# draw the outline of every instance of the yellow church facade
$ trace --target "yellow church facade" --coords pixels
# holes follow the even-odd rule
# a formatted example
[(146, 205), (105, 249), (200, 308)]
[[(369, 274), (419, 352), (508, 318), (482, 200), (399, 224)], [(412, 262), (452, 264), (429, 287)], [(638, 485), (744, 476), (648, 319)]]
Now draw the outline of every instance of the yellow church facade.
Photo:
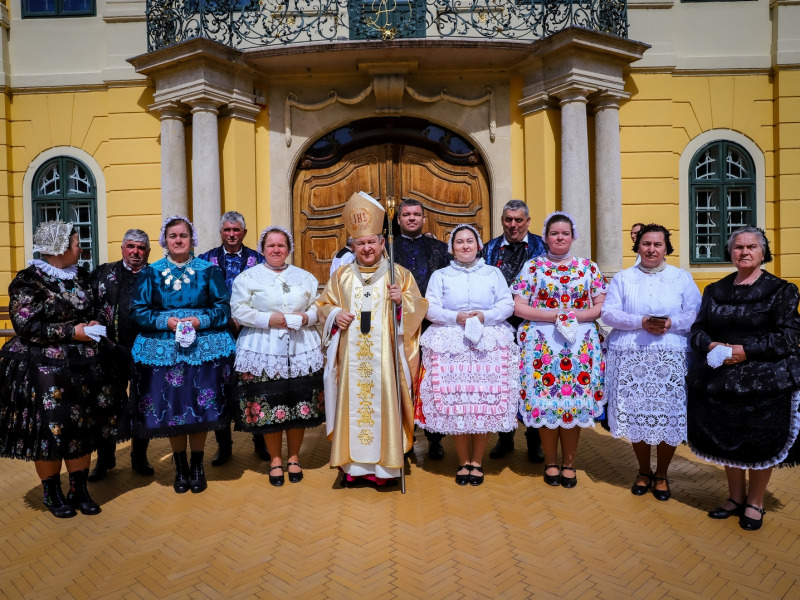
[[(237, 209), (247, 218), (251, 245), (265, 225), (278, 224), (292, 229), (298, 244), (293, 260), (326, 280), (327, 265), (345, 237), (337, 216), (351, 191), (363, 189), (382, 199), (419, 198), (427, 208), (427, 229), (440, 237), (461, 220), (477, 223), (486, 239), (500, 234), (501, 206), (512, 197), (524, 200), (530, 208), (534, 233), (547, 213), (562, 208), (575, 214), (584, 232), (579, 252), (593, 256), (610, 275), (634, 263), (627, 231), (634, 222), (659, 222), (672, 230), (675, 252), (669, 262), (689, 270), (701, 287), (732, 270), (720, 254), (728, 230), (743, 222), (765, 228), (776, 256), (771, 271), (800, 284), (800, 4), (794, 0), (719, 2), (663, 0), (592, 1), (592, 17), (582, 20), (569, 1), (551, 3), (562, 15), (546, 26), (545, 2), (516, 3), (508, 13), (522, 22), (504, 21), (475, 2), (472, 18), (458, 17), (474, 30), (444, 35), (441, 14), (416, 19), (417, 30), (406, 36), (396, 20), (354, 38), (358, 16), (346, 2), (318, 1), (330, 11), (349, 10), (349, 18), (334, 19), (342, 31), (309, 36), (313, 19), (303, 12), (262, 14), (272, 3), (232, 3), (227, 23), (284, 23), (272, 37), (221, 35), (208, 28), (197, 38), (189, 24), (206, 3), (126, 0), (7, 0), (0, 5), (3, 90), (0, 177), (0, 305), (8, 305), (7, 285), (31, 258), (32, 234), (38, 222), (56, 215), (79, 224), (87, 267), (120, 258), (120, 242), (127, 228), (143, 228), (155, 243), (163, 216), (187, 212), (200, 229), (200, 252), (220, 244), (216, 229), (221, 212)], [(304, 34), (289, 40), (292, 23), (305, 18)], [(181, 8), (165, 17), (164, 4)]]

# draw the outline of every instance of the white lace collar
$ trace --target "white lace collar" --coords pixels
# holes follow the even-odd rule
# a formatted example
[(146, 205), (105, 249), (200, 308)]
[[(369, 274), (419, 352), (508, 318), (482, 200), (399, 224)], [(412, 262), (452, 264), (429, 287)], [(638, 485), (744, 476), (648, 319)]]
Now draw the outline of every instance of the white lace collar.
[(61, 269), (54, 266), (41, 259), (32, 259), (28, 264), (37, 267), (51, 277), (64, 280), (73, 280), (77, 275), (77, 265), (71, 265), (65, 269)]
[(450, 265), (451, 268), (458, 272), (474, 272), (482, 268), (486, 264), (483, 258), (478, 258), (475, 262), (468, 267), (461, 264), (455, 260), (451, 260)]

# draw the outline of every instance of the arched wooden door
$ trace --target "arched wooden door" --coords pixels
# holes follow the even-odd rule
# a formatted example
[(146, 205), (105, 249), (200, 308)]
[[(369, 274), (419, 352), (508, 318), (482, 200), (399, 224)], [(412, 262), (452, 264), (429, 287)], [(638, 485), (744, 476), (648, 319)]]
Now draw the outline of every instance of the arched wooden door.
[(438, 126), (419, 119), (369, 119), (332, 132), (313, 146), (303, 159), (295, 175), (293, 190), (293, 225), (295, 241), (294, 263), (314, 274), (322, 285), (327, 282), (332, 257), (345, 243), (347, 235), (341, 220), (342, 207), (353, 193), (363, 190), (382, 202), (392, 196), (398, 205), (402, 199), (416, 199), (423, 204), (427, 218), (424, 231), (445, 242), (452, 228), (461, 223), (474, 223), (485, 240), (490, 232), (489, 187), (485, 168), (479, 154), (462, 138)]

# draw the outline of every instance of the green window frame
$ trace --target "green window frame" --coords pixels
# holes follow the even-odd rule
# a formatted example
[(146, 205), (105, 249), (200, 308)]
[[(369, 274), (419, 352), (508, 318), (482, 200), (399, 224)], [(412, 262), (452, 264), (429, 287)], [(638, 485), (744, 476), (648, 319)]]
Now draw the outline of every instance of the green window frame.
[(742, 146), (727, 140), (718, 140), (705, 145), (693, 156), (690, 167), (690, 238), (691, 248), (690, 263), (707, 264), (725, 263), (723, 249), (731, 232), (744, 225), (756, 225), (756, 187), (754, 163), (752, 157)]
[(65, 17), (96, 16), (96, 0), (22, 0), (21, 5), (22, 18), (42, 18)]
[(66, 222), (72, 222), (79, 235), (82, 250), (79, 264), (91, 270), (98, 264), (97, 188), (94, 177), (85, 164), (73, 157), (61, 156), (50, 160), (38, 168), (33, 180), (32, 190), (33, 232), (43, 221), (59, 219)]

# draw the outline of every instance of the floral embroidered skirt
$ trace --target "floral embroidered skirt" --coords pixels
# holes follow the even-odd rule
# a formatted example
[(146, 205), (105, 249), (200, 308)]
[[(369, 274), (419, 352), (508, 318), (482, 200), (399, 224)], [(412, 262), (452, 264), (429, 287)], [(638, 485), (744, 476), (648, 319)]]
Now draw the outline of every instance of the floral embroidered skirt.
[(237, 401), (234, 416), (236, 430), (258, 434), (268, 434), (291, 429), (316, 427), (324, 422), (324, 415), (319, 406), (318, 395), (323, 389), (322, 369), (308, 375), (285, 379), (281, 378), (272, 378), (264, 374), (256, 376), (251, 373), (237, 373), (236, 397)]
[(520, 414), (525, 426), (556, 428), (560, 427), (569, 428), (576, 426), (593, 427), (595, 418), (601, 415), (605, 402), (603, 390), (605, 365), (604, 351), (601, 346), (596, 323), (581, 323), (574, 344), (568, 341), (550, 324), (525, 321), (519, 328), (518, 337), (521, 348), (521, 367)]
[(515, 343), (512, 330), (506, 326), (485, 327), (481, 338), (476, 345), (465, 339), (463, 327), (433, 325), (422, 335), (421, 342), (424, 367), (416, 410), (416, 423), (425, 430), (454, 435), (512, 431), (517, 427), (517, 400), (519, 392), (519, 350)]
[(160, 367), (137, 363), (131, 388), (131, 394), (136, 410), (133, 420), (133, 434), (147, 438), (168, 437), (221, 429), (229, 424), (227, 406), (233, 379), (234, 354), (227, 356), (194, 365), (178, 361), (174, 365)]
[(662, 347), (647, 348), (609, 349), (605, 382), (608, 405), (608, 422), (611, 433), (616, 438), (624, 437), (634, 443), (643, 442), (653, 445), (663, 442), (676, 447), (686, 440), (686, 393), (687, 351)]
[(112, 387), (103, 383), (103, 371), (97, 360), (84, 359), (79, 361), (53, 360), (39, 363), (14, 352), (13, 347), (17, 338), (12, 338), (0, 354), (0, 456), (25, 460), (48, 461), (77, 458), (93, 452), (101, 438), (116, 439), (119, 405), (115, 402)]

